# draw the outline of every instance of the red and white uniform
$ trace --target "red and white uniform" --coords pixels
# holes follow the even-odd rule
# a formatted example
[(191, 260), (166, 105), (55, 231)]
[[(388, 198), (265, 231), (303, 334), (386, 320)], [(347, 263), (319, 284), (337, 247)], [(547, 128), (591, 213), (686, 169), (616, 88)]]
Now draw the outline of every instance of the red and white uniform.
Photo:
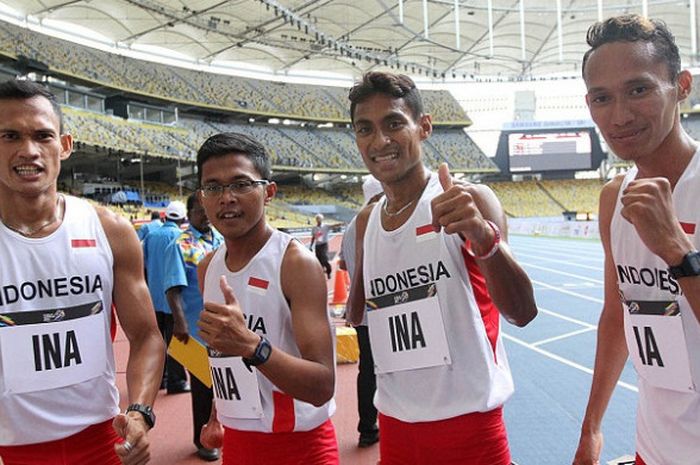
[(65, 216), (62, 224), (55, 232), (44, 238), (32, 239), (21, 236), (0, 223), (0, 398), (0, 446), (9, 446), (42, 443), (68, 437), (97, 424), (107, 421), (118, 413), (118, 393), (115, 383), (115, 366), (110, 335), (111, 319), (113, 258), (111, 249), (95, 209), (84, 200), (65, 195)]
[[(620, 215), (621, 203), (618, 199), (611, 225), (611, 246), (624, 313), (625, 334), (630, 356), (639, 375), (639, 401), (637, 417), (637, 451), (647, 465), (700, 465), (700, 325), (677, 281), (669, 275), (667, 264), (646, 247), (633, 226)], [(696, 153), (675, 187), (672, 196), (675, 213), (696, 249), (700, 249), (700, 211), (697, 207), (697, 200), (700, 196), (700, 155)], [(637, 174), (636, 166), (628, 172), (620, 189), (620, 195)]]
[(506, 355), (499, 331), (499, 314), (487, 292), (485, 282), (474, 259), (467, 254), (459, 235), (433, 231), (430, 200), (443, 192), (437, 174), (433, 173), (410, 219), (395, 231), (385, 231), (380, 223), (381, 203), (371, 212), (364, 241), (364, 279), (365, 295), (368, 305), (368, 323), (377, 376), (376, 406), (382, 414), (408, 423), (443, 420), (474, 412), (487, 412), (498, 408), (512, 395), (514, 387)]
[[(279, 390), (274, 384), (254, 368), (250, 372), (243, 364), (240, 357), (210, 357), (214, 386), (214, 395), (219, 419), (225, 427), (242, 431), (272, 433), (302, 432), (313, 430), (328, 421), (335, 409), (335, 403), (332, 399), (320, 407), (295, 399)], [(225, 263), (227, 248), (223, 244), (215, 253), (207, 268), (204, 285), (204, 301), (223, 303), (224, 298), (220, 290), (219, 279), (223, 274), (234, 292), (251, 330), (266, 337), (273, 346), (297, 357), (301, 356), (293, 334), (290, 308), (283, 293), (281, 285), (281, 267), (284, 256), (292, 237), (279, 231), (274, 231), (268, 241), (243, 269), (235, 273), (228, 270)]]

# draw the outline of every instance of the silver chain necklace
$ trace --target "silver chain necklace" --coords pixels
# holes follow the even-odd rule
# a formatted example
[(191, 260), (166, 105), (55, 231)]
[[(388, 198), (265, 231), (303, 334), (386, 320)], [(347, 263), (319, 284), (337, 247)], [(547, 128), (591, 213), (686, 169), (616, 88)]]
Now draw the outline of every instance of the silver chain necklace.
[(394, 217), (398, 216), (405, 211), (413, 204), (416, 202), (417, 198), (415, 198), (395, 212), (389, 212), (387, 207), (388, 203), (388, 199), (387, 198), (383, 205), (383, 210), (385, 214), (389, 217)]
[(386, 196), (383, 205), (383, 210), (385, 214), (389, 217), (394, 217), (398, 216), (405, 211), (419, 199), (422, 195), (426, 188), (428, 183), (427, 181), (419, 193), (418, 196), (413, 199), (395, 212), (390, 212), (387, 207), (389, 199)]
[(61, 219), (62, 215), (61, 210), (63, 196), (59, 196), (57, 200), (57, 204), (56, 213), (54, 218), (44, 223), (39, 226), (32, 229), (23, 229), (12, 225), (8, 223), (3, 219), (0, 218), (0, 221), (9, 229), (21, 235), (26, 237), (30, 237), (35, 235), (50, 226), (54, 224)]

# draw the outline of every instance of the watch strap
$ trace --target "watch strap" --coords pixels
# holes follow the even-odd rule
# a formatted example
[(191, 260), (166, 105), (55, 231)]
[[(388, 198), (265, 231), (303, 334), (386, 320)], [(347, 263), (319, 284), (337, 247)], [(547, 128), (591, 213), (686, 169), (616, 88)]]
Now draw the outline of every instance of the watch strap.
[(253, 357), (249, 358), (242, 357), (242, 359), (245, 365), (249, 367), (252, 366), (256, 366), (260, 365), (264, 363), (269, 359), (271, 352), (271, 344), (264, 336), (260, 336), (260, 340), (255, 350)]
[(155, 425), (155, 421), (156, 419), (151, 406), (146, 405), (137, 403), (133, 403), (128, 406), (125, 412), (136, 412), (140, 413), (143, 417), (145, 422), (149, 428), (153, 428)]
[(699, 276), (700, 274), (700, 252), (696, 251), (691, 251), (683, 257), (683, 259), (679, 265), (669, 267), (669, 272), (672, 277), (677, 279), (686, 277)]

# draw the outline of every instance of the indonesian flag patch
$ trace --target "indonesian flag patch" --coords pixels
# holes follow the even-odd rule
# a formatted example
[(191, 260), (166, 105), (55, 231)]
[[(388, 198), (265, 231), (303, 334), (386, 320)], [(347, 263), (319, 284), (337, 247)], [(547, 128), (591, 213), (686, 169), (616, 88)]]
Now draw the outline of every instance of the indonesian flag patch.
[(260, 295), (266, 295), (269, 285), (269, 281), (259, 278), (254, 277), (250, 276), (248, 283), (248, 290)]
[(680, 222), (680, 225), (683, 230), (686, 234), (693, 235), (695, 234), (696, 224), (694, 223)]
[(427, 225), (418, 226), (416, 229), (416, 241), (421, 242), (432, 239), (437, 236), (435, 229), (432, 224), (425, 224)]
[(96, 247), (96, 240), (94, 239), (72, 239), (71, 242), (71, 247), (74, 248), (92, 248)]

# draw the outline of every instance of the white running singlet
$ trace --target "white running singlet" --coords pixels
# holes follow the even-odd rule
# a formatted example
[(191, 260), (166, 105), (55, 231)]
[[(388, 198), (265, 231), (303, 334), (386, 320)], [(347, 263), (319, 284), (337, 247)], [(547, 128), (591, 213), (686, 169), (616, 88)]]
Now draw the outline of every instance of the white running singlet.
[[(669, 274), (667, 264), (647, 248), (637, 233), (635, 227), (621, 216), (621, 194), (625, 188), (638, 174), (635, 166), (627, 174), (621, 186), (611, 224), (611, 247), (624, 314), (625, 335), (630, 356), (639, 375), (639, 401), (637, 417), (637, 451), (648, 465), (700, 465), (700, 337), (700, 325), (677, 281)], [(697, 207), (697, 201), (700, 196), (700, 155), (696, 153), (675, 187), (672, 196), (675, 213), (695, 247), (700, 249), (700, 211)]]
[(65, 195), (65, 214), (63, 222), (55, 232), (44, 238), (30, 239), (15, 233), (0, 222), (0, 314), (0, 446), (33, 444), (61, 439), (75, 434), (89, 426), (106, 421), (119, 413), (113, 352), (110, 333), (113, 278), (113, 260), (112, 251), (95, 209), (86, 201)]
[[(224, 303), (218, 279), (223, 275), (232, 289), (243, 312), (249, 329), (267, 338), (273, 346), (297, 357), (301, 356), (293, 334), (291, 311), (281, 288), (281, 268), (283, 259), (292, 237), (275, 229), (267, 242), (242, 270), (234, 273), (228, 270), (225, 261), (227, 250), (224, 244), (216, 251), (206, 270), (204, 286), (204, 301)], [(213, 387), (218, 416), (222, 424), (230, 428), (243, 431), (276, 432), (309, 431), (326, 422), (335, 410), (334, 398), (320, 407), (295, 399), (280, 390), (252, 366), (252, 374), (247, 371), (239, 357), (215, 357), (210, 359), (213, 376)], [(253, 390), (253, 385), (258, 387), (259, 393)]]
[(468, 413), (489, 411), (502, 405), (513, 393), (513, 384), (504, 347), (499, 332), (499, 313), (488, 294), (483, 277), (474, 259), (466, 253), (463, 242), (459, 235), (433, 231), (430, 200), (443, 192), (437, 174), (433, 173), (410, 219), (395, 231), (385, 231), (381, 224), (382, 199), (371, 212), (364, 241), (364, 285), (372, 350), (378, 370), (375, 403), (381, 413), (408, 423), (441, 420)]

